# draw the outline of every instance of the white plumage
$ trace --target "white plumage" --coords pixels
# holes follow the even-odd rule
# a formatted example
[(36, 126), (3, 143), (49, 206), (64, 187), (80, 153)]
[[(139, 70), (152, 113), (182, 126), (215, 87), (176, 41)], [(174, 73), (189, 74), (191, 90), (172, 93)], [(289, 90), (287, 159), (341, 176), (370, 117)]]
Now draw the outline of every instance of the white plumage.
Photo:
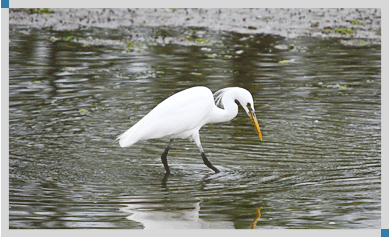
[[(252, 95), (245, 89), (237, 87), (232, 87), (219, 90), (213, 95), (210, 89), (206, 87), (194, 87), (179, 92), (169, 97), (160, 103), (138, 122), (122, 134), (117, 138), (121, 147), (128, 147), (139, 141), (150, 139), (167, 137), (172, 139), (166, 150), (166, 155), (174, 138), (189, 138), (194, 140), (202, 154), (204, 156), (204, 152), (199, 139), (199, 131), (202, 126), (209, 123), (225, 122), (234, 118), (238, 112), (238, 107), (234, 100), (236, 100), (240, 103), (246, 112), (251, 118), (261, 139), (261, 133), (254, 112), (254, 108)], [(166, 165), (167, 172), (169, 172), (168, 166)], [(222, 108), (217, 107), (219, 104)], [(162, 158), (164, 163), (163, 154)], [(204, 157), (204, 161), (207, 164)]]
[[(195, 131), (200, 129), (205, 123), (207, 119), (208, 112), (215, 106), (212, 93), (207, 87), (194, 87), (177, 93), (169, 97), (159, 104), (138, 122), (124, 133), (118, 137), (120, 146), (123, 147), (128, 147), (140, 140), (144, 140), (163, 137), (167, 136), (171, 138), (181, 138), (183, 139), (191, 136)], [(199, 105), (202, 105), (202, 113), (198, 113)]]

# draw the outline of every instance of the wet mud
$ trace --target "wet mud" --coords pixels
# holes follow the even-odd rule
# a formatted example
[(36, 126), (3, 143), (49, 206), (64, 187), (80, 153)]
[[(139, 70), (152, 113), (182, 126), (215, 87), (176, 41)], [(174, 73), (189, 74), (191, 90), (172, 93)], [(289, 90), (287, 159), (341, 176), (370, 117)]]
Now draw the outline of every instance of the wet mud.
[(380, 40), (381, 36), (381, 9), (370, 8), (358, 9), (353, 8), (311, 9), (283, 9), (279, 8), (243, 9), (221, 9), (211, 8), (205, 9), (183, 8), (156, 8), (134, 9), (49, 9), (49, 11), (43, 11), (27, 9), (10, 9), (9, 24), (24, 25), (34, 28), (47, 28), (59, 31), (90, 29), (96, 27), (101, 28), (138, 27), (160, 27), (164, 26), (175, 27), (195, 27), (206, 28), (210, 30), (235, 32), (247, 34), (268, 34), (291, 38), (302, 36), (325, 38), (333, 37), (346, 38), (360, 38)]

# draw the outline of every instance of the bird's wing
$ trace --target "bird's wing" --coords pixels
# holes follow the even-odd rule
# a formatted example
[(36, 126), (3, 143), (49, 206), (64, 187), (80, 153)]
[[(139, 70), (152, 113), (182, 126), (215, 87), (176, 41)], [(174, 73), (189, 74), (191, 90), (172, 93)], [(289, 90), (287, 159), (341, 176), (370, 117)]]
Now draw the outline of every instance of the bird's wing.
[(144, 140), (168, 136), (185, 138), (189, 131), (196, 129), (197, 131), (206, 121), (210, 111), (215, 104), (214, 103), (212, 92), (207, 87), (195, 87), (177, 93), (166, 99), (158, 105), (136, 124), (120, 136), (118, 138), (122, 147), (129, 146), (140, 140)]

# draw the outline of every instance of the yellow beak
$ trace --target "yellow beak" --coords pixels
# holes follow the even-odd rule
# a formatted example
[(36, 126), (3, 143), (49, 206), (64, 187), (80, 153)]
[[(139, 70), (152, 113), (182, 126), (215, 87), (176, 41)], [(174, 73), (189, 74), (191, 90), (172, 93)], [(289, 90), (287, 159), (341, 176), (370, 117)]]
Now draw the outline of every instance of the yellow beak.
[(261, 141), (262, 141), (262, 136), (260, 128), (257, 120), (256, 115), (249, 110), (249, 114), (252, 122), (255, 127), (257, 133)]

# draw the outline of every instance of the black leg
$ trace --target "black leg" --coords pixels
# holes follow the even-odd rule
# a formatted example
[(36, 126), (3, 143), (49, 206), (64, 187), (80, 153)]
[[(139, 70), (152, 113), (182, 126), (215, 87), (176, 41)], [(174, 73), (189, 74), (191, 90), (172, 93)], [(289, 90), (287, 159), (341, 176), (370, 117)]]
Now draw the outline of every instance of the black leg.
[(166, 171), (166, 173), (170, 173), (170, 170), (167, 162), (167, 158), (168, 150), (166, 149), (163, 154), (162, 153), (161, 159)]
[(209, 160), (207, 158), (202, 147), (200, 140), (199, 133), (196, 133), (193, 138), (194, 140), (194, 141), (199, 149), (199, 150), (201, 153), (201, 154), (204, 164), (217, 173), (221, 172), (217, 169), (217, 168), (213, 166)]
[(170, 175), (171, 174), (167, 172), (167, 174), (166, 172), (162, 181), (162, 187), (165, 188), (166, 188), (166, 184)]
[(167, 161), (167, 155), (171, 145), (173, 141), (173, 139), (171, 139), (168, 145), (165, 150), (161, 156), (161, 159), (167, 174), (171, 173), (170, 172), (170, 171)]
[(205, 155), (205, 153), (203, 152), (201, 152), (201, 155), (203, 159), (204, 164), (209, 167), (209, 168), (213, 170), (217, 173), (221, 172), (216, 168), (216, 167), (212, 165), (210, 161), (209, 161)]

